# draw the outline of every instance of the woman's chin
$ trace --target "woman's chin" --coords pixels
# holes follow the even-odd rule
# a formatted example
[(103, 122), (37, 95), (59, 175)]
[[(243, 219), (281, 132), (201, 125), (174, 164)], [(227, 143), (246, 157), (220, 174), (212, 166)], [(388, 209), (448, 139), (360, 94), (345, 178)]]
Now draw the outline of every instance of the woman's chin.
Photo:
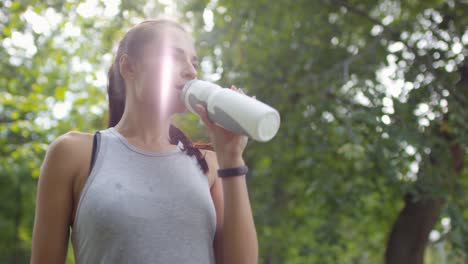
[(181, 104), (180, 106), (179, 104), (178, 111), (176, 112), (181, 113), (185, 113), (189, 112), (189, 111), (184, 104)]
[(180, 113), (184, 113), (188, 112), (188, 110), (183, 103), (179, 102), (175, 102), (172, 107), (171, 112), (175, 113), (173, 114)]

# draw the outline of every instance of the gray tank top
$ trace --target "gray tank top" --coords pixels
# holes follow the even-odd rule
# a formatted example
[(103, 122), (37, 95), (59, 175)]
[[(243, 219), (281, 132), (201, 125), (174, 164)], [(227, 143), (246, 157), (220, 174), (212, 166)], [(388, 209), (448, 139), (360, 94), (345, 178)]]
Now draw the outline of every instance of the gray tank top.
[(216, 225), (216, 212), (210, 193), (208, 179), (198, 165), (196, 158), (185, 153), (181, 142), (173, 149), (163, 152), (152, 152), (141, 149), (129, 143), (113, 126), (100, 131), (101, 137), (97, 150), (94, 164), (81, 193), (71, 234), (72, 243), (77, 264), (99, 263), (109, 264), (130, 263), (134, 264), (143, 263), (192, 263), (215, 264), (213, 246)]

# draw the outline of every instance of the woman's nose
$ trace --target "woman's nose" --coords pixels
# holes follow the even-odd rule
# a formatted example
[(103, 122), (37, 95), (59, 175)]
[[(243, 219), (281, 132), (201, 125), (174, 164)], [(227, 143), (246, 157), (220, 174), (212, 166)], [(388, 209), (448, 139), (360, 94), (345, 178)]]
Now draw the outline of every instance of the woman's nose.
[(189, 64), (185, 66), (182, 72), (182, 76), (183, 78), (188, 80), (197, 78), (197, 74), (198, 74), (197, 70), (191, 63), (187, 63)]

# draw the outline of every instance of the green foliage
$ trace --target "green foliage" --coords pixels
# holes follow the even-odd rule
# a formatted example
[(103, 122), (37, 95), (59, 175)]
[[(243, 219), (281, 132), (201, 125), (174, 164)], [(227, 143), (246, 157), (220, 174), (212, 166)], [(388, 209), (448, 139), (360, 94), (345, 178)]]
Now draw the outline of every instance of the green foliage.
[[(210, 30), (197, 31), (201, 51), (215, 68), (222, 67), (219, 82), (225, 84), (236, 83), (258, 98), (278, 108), (281, 114), (282, 124), (277, 137), (268, 143), (254, 143), (247, 153), (250, 164), (254, 167), (249, 184), (260, 238), (261, 263), (380, 263), (391, 226), (403, 204), (403, 193), (412, 192), (420, 198), (441, 195), (449, 199), (441, 217), (455, 217), (451, 230), (445, 240), (459, 260), (467, 253), (465, 224), (468, 220), (461, 209), (467, 205), (465, 194), (455, 190), (467, 183), (467, 170), (451, 173), (451, 157), (447, 147), (456, 142), (466, 154), (466, 122), (468, 116), (462, 102), (466, 102), (466, 86), (455, 88), (460, 75), (457, 71), (465, 59), (460, 51), (454, 53), (452, 47), (466, 44), (467, 6), (460, 2), (428, 1), (277, 1), (235, 1), (226, 0), (206, 5), (204, 1), (191, 1), (185, 8), (195, 14), (189, 21), (197, 28), (207, 28), (201, 14), (209, 9), (213, 13), (214, 27)], [(431, 149), (434, 157), (442, 161), (436, 166), (420, 162), (430, 156)], [(451, 140), (441, 140), (441, 128), (451, 130)], [(428, 105), (428, 111), (415, 115), (423, 103)], [(416, 162), (420, 167), (419, 173), (409, 169)], [(436, 38), (427, 40), (421, 34), (430, 34)], [(395, 72), (384, 79), (384, 70)], [(448, 124), (442, 120), (450, 115)]]
[[(382, 263), (388, 233), (403, 204), (402, 196), (410, 191), (418, 198), (443, 196), (447, 201), (440, 219), (449, 217), (451, 227), (439, 242), (429, 245), (428, 262), (437, 264), (439, 243), (448, 251), (447, 263), (461, 263), (467, 260), (468, 246), (468, 171), (464, 169), (454, 172), (449, 147), (458, 143), (467, 162), (467, 84), (455, 84), (461, 77), (458, 70), (466, 58), (468, 7), (461, 1), (284, 1), (187, 0), (178, 2), (183, 21), (192, 27), (203, 69), (201, 78), (210, 79), (226, 86), (233, 84), (280, 110), (282, 124), (277, 136), (268, 143), (250, 142), (244, 155), (251, 170), (248, 183), (260, 244), (260, 263)], [(89, 132), (106, 127), (107, 107), (105, 84), (107, 71), (122, 33), (141, 18), (157, 16), (165, 7), (160, 4), (149, 5), (144, 1), (123, 1), (112, 16), (88, 16), (79, 11), (80, 2), (49, 1), (47, 5), (39, 1), (0, 2), (0, 57), (0, 194), (0, 263), (26, 263), (30, 253), (37, 179), (47, 146), (53, 139), (70, 130)], [(206, 132), (194, 114), (176, 116), (176, 124), (194, 140), (208, 140)], [(28, 10), (41, 15), (58, 14), (61, 18), (46, 34), (23, 16)], [(12, 44), (13, 38), (30, 35), (36, 50)], [(204, 18), (204, 14), (213, 13), (213, 27)], [(70, 244), (67, 263), (73, 263), (73, 252)], [(439, 221), (434, 228), (443, 233), (444, 228)], [(440, 161), (435, 165), (429, 161), (431, 157)]]

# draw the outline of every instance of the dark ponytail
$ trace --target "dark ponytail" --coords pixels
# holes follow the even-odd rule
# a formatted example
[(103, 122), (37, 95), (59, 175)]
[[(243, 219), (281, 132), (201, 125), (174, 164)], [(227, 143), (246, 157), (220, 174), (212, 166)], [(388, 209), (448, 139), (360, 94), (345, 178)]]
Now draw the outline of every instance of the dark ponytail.
[(116, 68), (116, 61), (114, 61), (109, 70), (108, 75), (108, 84), (107, 88), (109, 104), (109, 114), (108, 127), (112, 127), (116, 125), (120, 120), (123, 114), (125, 106), (125, 84), (118, 68)]
[[(184, 28), (181, 25), (174, 21), (165, 19), (155, 19), (153, 20), (146, 20), (140, 23), (129, 30), (120, 42), (118, 47), (117, 54), (108, 72), (108, 82), (107, 89), (109, 104), (109, 112), (108, 127), (114, 127), (120, 120), (123, 114), (125, 107), (125, 83), (120, 71), (120, 64), (119, 66), (120, 57), (125, 53), (132, 53), (132, 51), (138, 50), (137, 45), (141, 45), (151, 38), (151, 34), (156, 34), (151, 30), (158, 25), (167, 25), (174, 26), (186, 32)], [(214, 150), (210, 143), (194, 143), (178, 128), (171, 124), (169, 129), (170, 143), (173, 144), (177, 144), (179, 140), (183, 145), (183, 150), (190, 156), (195, 156), (202, 171), (206, 174), (209, 169), (205, 157), (201, 152), (200, 149)]]

